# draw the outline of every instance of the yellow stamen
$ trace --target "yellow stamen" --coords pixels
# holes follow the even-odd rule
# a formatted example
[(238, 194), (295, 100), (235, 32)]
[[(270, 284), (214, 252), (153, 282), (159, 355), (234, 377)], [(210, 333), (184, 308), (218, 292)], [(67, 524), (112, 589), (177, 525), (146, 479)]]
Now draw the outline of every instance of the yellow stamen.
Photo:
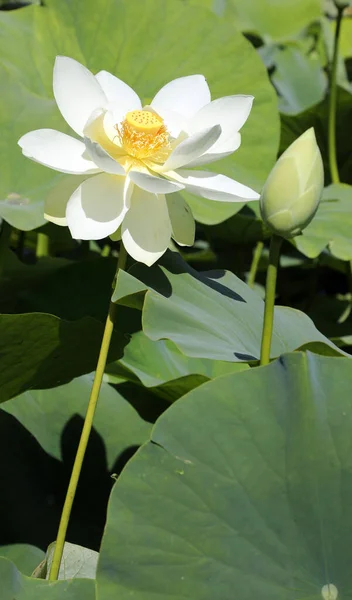
[(140, 160), (150, 158), (155, 162), (164, 162), (171, 152), (171, 149), (168, 132), (161, 117), (150, 111), (137, 110), (127, 113), (123, 122), (118, 126), (116, 126), (120, 143), (122, 147), (130, 157)]

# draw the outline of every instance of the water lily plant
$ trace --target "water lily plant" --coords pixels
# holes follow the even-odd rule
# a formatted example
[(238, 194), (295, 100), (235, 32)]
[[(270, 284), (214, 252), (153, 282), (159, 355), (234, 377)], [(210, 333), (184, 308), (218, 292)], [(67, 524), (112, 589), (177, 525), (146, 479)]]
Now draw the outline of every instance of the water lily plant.
[(258, 199), (258, 194), (248, 187), (226, 176), (197, 168), (232, 154), (241, 144), (240, 130), (251, 112), (253, 97), (246, 95), (233, 95), (211, 101), (210, 91), (204, 75), (193, 75), (175, 79), (161, 88), (149, 105), (143, 106), (137, 93), (126, 83), (106, 71), (101, 71), (95, 76), (84, 66), (71, 58), (59, 56), (55, 61), (53, 88), (56, 102), (61, 113), (68, 124), (81, 139), (50, 129), (42, 129), (26, 133), (19, 141), (23, 154), (35, 161), (60, 172), (86, 176), (69, 198), (59, 191), (50, 195), (45, 205), (45, 218), (59, 225), (68, 225), (73, 239), (96, 240), (109, 236), (116, 240), (121, 236), (125, 249), (135, 260), (151, 265), (166, 251), (172, 236), (180, 245), (192, 245), (194, 240), (194, 220), (190, 209), (181, 195), (172, 193), (184, 190), (207, 199), (225, 202), (244, 202)]

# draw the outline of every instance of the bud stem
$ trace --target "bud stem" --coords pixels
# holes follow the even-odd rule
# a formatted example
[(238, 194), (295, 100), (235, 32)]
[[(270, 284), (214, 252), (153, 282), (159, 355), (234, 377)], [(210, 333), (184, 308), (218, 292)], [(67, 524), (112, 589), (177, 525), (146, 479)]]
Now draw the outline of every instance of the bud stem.
[[(116, 316), (116, 304), (110, 302), (109, 312), (107, 318), (94, 379), (83, 428), (73, 467), (62, 513), (57, 536), (49, 578), (49, 580), (57, 580), (59, 573), (64, 547), (67, 529), (78, 483), (90, 435), (103, 377)], [(117, 272), (125, 267), (127, 256), (126, 251), (121, 241), (119, 257), (118, 259)]]
[(10, 241), (12, 230), (12, 226), (4, 220), (0, 226), (0, 278), (2, 277), (5, 266), (6, 260), (6, 250), (8, 249)]
[(332, 183), (339, 183), (340, 180), (337, 161), (336, 146), (336, 115), (337, 93), (337, 86), (336, 82), (340, 34), (344, 8), (337, 6), (336, 29), (335, 27), (334, 46), (333, 55), (330, 72), (330, 93), (329, 110), (328, 133), (329, 163)]
[(255, 281), (258, 268), (261, 256), (263, 250), (264, 244), (262, 241), (258, 241), (253, 253), (253, 256), (248, 277), (247, 283), (250, 288), (254, 288)]
[(276, 290), (277, 273), (279, 262), (280, 251), (283, 239), (279, 236), (273, 235), (270, 242), (269, 259), (269, 264), (267, 272), (265, 298), (264, 320), (262, 336), (261, 348), (260, 365), (265, 365), (269, 363), (270, 359), (271, 344), (273, 328), (274, 314), (274, 309)]
[(37, 236), (36, 252), (36, 256), (38, 259), (41, 258), (45, 257), (49, 255), (49, 237), (47, 234), (43, 233), (38, 233)]

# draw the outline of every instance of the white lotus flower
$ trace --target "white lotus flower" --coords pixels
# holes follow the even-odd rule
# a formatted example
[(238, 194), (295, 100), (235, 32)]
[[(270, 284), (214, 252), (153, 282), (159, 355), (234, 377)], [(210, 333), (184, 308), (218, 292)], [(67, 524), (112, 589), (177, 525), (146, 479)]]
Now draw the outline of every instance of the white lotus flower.
[(59, 109), (69, 125), (84, 141), (50, 129), (43, 129), (26, 133), (19, 141), (23, 154), (33, 160), (58, 171), (88, 177), (69, 196), (59, 190), (51, 194), (45, 205), (45, 217), (56, 224), (68, 226), (74, 239), (95, 240), (110, 236), (117, 240), (120, 234), (127, 251), (135, 260), (151, 265), (166, 251), (172, 236), (180, 245), (192, 245), (194, 240), (194, 219), (188, 206), (181, 196), (171, 194), (183, 189), (201, 197), (224, 202), (243, 202), (260, 198), (255, 191), (223, 175), (205, 171), (188, 169), (215, 161), (234, 152), (241, 144), (240, 130), (250, 113), (253, 97), (241, 95), (230, 96), (211, 101), (210, 92), (204, 76), (194, 75), (176, 79), (165, 85), (156, 95), (149, 106), (143, 107), (137, 94), (126, 83), (104, 70), (95, 76), (84, 66), (69, 57), (57, 57), (54, 69), (54, 95)]

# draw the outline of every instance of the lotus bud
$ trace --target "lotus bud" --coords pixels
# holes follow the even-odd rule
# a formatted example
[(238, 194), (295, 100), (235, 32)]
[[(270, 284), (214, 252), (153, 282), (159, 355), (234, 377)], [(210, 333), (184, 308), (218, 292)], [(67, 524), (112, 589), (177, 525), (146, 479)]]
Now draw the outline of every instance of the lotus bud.
[(301, 233), (313, 218), (318, 208), (324, 185), (324, 173), (322, 159), (313, 128), (310, 128), (288, 147), (278, 160), (271, 172), (264, 186), (260, 199), (260, 208), (263, 221), (273, 233), (286, 238), (290, 238)]

